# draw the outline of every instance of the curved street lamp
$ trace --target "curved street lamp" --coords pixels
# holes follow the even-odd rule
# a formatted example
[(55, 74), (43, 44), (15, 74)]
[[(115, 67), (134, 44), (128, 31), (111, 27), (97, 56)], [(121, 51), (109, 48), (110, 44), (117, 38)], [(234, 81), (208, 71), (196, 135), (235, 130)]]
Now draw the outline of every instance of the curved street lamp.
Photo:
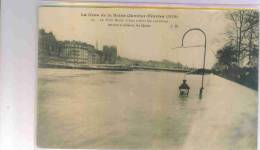
[(184, 47), (184, 39), (187, 34), (191, 31), (201, 31), (199, 32), (203, 33), (205, 41), (204, 46), (204, 53), (203, 64), (202, 77), (201, 86), (199, 94), (199, 97), (202, 98), (202, 95), (204, 87), (204, 78), (205, 70), (206, 54), (206, 48), (207, 48), (206, 46), (207, 42), (206, 38), (206, 34), (202, 29), (198, 28), (192, 28), (188, 30), (183, 34), (182, 41), (182, 45), (180, 46)]

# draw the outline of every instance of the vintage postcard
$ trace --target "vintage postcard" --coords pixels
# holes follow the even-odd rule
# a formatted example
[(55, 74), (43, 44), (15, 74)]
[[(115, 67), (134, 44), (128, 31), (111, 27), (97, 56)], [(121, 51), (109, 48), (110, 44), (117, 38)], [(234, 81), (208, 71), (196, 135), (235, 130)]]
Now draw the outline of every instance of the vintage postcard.
[(188, 8), (168, 6), (151, 6), (103, 5), (92, 4), (79, 6), (72, 5), (60, 6), (39, 6), (39, 18), (38, 75), (37, 146), (41, 148), (98, 149), (135, 149), (190, 150), (256, 150), (257, 144), (258, 78), (259, 28), (259, 12), (255, 9)]

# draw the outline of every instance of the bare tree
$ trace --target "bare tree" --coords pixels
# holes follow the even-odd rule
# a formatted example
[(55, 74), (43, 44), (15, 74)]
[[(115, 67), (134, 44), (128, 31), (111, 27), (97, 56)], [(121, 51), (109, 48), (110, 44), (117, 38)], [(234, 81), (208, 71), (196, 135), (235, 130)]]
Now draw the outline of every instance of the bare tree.
[(255, 52), (258, 48), (258, 35), (259, 31), (258, 26), (259, 21), (258, 12), (255, 10), (241, 10), (237, 11), (234, 11), (230, 13), (227, 14), (227, 18), (231, 20), (231, 27), (227, 32), (228, 37), (237, 50), (237, 63), (239, 66), (243, 65), (242, 62), (246, 59), (244, 58), (248, 58), (248, 63), (246, 64), (250, 65), (255, 64), (254, 61), (253, 57), (255, 57)]

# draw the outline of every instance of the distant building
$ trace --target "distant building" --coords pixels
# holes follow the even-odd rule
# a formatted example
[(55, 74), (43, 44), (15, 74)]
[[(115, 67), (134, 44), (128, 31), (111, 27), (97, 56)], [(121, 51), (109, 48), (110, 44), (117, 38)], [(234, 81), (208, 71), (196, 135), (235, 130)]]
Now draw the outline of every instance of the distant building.
[(62, 57), (66, 59), (66, 61), (75, 63), (92, 64), (100, 64), (101, 62), (101, 52), (97, 50), (96, 50), (94, 46), (83, 42), (75, 41), (63, 41), (61, 45), (61, 57)]
[(89, 64), (98, 64), (102, 63), (103, 57), (102, 59), (103, 53), (103, 52), (98, 50), (92, 45), (88, 44), (84, 42), (76, 41), (59, 41), (57, 40), (52, 32), (47, 33), (42, 28), (39, 32), (39, 62), (41, 63), (56, 62), (68, 63)]

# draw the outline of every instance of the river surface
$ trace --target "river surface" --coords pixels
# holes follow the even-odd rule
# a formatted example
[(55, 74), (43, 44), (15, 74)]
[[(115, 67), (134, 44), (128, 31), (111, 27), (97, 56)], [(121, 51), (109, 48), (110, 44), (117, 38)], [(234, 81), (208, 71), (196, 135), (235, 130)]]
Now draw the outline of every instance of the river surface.
[[(201, 86), (201, 76), (197, 75), (187, 75), (180, 73), (166, 72), (144, 71), (117, 72), (113, 71), (92, 71), (65, 69), (39, 69), (38, 92), (38, 115), (37, 142), (39, 147), (58, 148), (86, 148), (117, 149), (180, 149), (184, 143), (190, 131), (190, 128), (195, 120), (194, 115), (204, 112), (204, 101), (198, 99), (199, 90)], [(188, 98), (180, 98), (178, 88), (184, 78), (186, 78), (191, 90)], [(205, 78), (205, 87), (210, 86), (210, 79), (208, 75)]]

